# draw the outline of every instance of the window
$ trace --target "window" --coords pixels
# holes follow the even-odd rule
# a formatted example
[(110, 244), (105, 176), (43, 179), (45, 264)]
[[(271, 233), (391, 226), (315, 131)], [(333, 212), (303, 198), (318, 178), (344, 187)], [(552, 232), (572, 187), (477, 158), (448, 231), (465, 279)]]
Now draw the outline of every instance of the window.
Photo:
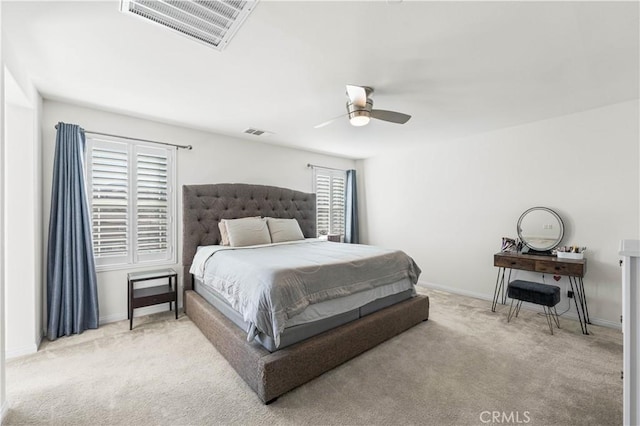
[(162, 148), (138, 143), (124, 142), (117, 140), (87, 137), (87, 188), (92, 221), (92, 232), (95, 261), (98, 269), (137, 264), (162, 263), (175, 263), (175, 224), (173, 219), (175, 215), (175, 151), (171, 148)]
[(342, 170), (327, 169), (314, 167), (314, 191), (316, 195), (316, 209), (317, 235), (339, 234), (344, 236), (345, 222), (345, 202), (346, 172)]

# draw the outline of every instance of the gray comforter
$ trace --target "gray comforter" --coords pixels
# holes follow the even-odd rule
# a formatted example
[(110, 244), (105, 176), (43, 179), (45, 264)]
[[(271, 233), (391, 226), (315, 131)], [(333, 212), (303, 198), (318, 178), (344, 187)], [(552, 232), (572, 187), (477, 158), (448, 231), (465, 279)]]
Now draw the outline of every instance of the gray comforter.
[[(204, 283), (221, 293), (234, 308), (243, 315), (244, 320), (252, 325), (248, 338), (252, 340), (258, 330), (272, 337), (277, 345), (287, 319), (303, 311), (308, 305), (348, 295), (408, 278), (415, 284), (421, 271), (414, 261), (402, 251), (364, 245), (334, 243), (314, 240), (293, 243), (277, 244), (239, 248), (216, 247), (207, 252), (199, 252), (194, 261), (193, 272), (201, 276)], [(200, 275), (195, 263), (200, 254)]]

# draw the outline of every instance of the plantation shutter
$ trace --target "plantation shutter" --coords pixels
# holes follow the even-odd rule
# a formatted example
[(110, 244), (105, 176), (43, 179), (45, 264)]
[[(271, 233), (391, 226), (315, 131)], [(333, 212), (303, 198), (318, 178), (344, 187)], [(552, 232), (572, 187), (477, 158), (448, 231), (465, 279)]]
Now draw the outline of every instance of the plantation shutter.
[(315, 180), (316, 186), (315, 192), (316, 194), (316, 211), (317, 231), (318, 235), (327, 235), (330, 231), (330, 223), (331, 179), (329, 175), (318, 173)]
[(175, 260), (175, 226), (173, 218), (175, 211), (174, 183), (175, 179), (175, 150), (171, 148), (159, 148), (145, 144), (139, 144), (91, 137), (87, 139), (87, 179), (92, 221), (92, 233), (96, 268), (150, 263), (164, 263)]
[(342, 171), (340, 175), (336, 174), (332, 175), (331, 184), (331, 228), (330, 233), (344, 235), (345, 225), (345, 207), (346, 193), (345, 189), (346, 185), (346, 174)]
[(139, 260), (147, 260), (168, 258), (170, 254), (171, 205), (169, 201), (171, 189), (170, 184), (170, 160), (167, 149), (159, 149), (148, 147), (136, 147), (135, 153), (136, 163), (136, 226), (137, 230), (136, 241), (137, 256)]
[(316, 195), (316, 211), (317, 231), (318, 235), (337, 234), (344, 235), (345, 211), (345, 193), (346, 175), (345, 171), (318, 168), (314, 168), (314, 191)]
[(126, 260), (130, 254), (129, 249), (129, 172), (128, 145), (120, 143), (102, 141), (97, 145), (92, 147), (88, 169), (89, 179), (91, 183), (90, 192), (94, 254), (96, 261), (102, 264), (109, 264), (120, 263)]

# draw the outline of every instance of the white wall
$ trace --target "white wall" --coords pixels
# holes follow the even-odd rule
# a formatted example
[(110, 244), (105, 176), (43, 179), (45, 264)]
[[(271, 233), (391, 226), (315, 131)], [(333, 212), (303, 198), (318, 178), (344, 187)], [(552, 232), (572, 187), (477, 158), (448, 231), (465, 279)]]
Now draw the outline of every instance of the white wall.
[[(8, 249), (5, 255), (5, 308), (7, 324), (6, 335), (6, 356), (9, 358), (35, 352), (39, 343), (40, 324), (36, 323), (40, 312), (40, 306), (35, 306), (36, 294), (40, 292), (40, 282), (36, 280), (36, 273), (40, 268), (40, 252), (35, 249), (35, 223), (37, 214), (34, 196), (35, 192), (35, 152), (33, 118), (33, 110), (7, 102), (5, 114), (5, 138), (7, 142), (5, 149), (6, 161), (4, 165), (5, 189), (5, 217), (6, 223), (5, 242)], [(5, 69), (5, 76), (10, 74)]]
[[(516, 222), (523, 211), (532, 206), (545, 206), (557, 211), (564, 220), (566, 231), (563, 243), (588, 246), (585, 286), (592, 321), (619, 327), (621, 308), (620, 274), (617, 251), (620, 239), (638, 239), (640, 211), (638, 100), (451, 141), (427, 142), (421, 147), (357, 162), (361, 180), (359, 195), (363, 240), (372, 244), (401, 248), (413, 257), (422, 269), (421, 282), (435, 284), (457, 292), (491, 299), (498, 271), (493, 266), (493, 254), (500, 250), (501, 236), (516, 237)], [(567, 278), (558, 282), (564, 294), (559, 308), (566, 308)], [(541, 275), (518, 271), (517, 276), (540, 281)], [(544, 282), (556, 284), (552, 277), (546, 276)]]
[[(256, 138), (256, 142), (193, 130), (59, 102), (45, 100), (43, 106), (42, 132), (43, 140), (42, 158), (43, 234), (47, 233), (50, 204), (51, 181), (55, 141), (54, 125), (59, 121), (77, 124), (85, 129), (127, 136), (193, 146), (193, 151), (177, 150), (177, 165), (178, 187), (187, 184), (232, 182), (241, 183), (251, 183), (280, 186), (308, 192), (312, 191), (312, 170), (306, 167), (308, 162), (339, 168), (354, 168), (355, 164), (352, 160), (266, 144)], [(119, 270), (98, 273), (99, 306), (101, 322), (115, 321), (126, 318), (127, 301), (126, 274), (132, 270)], [(181, 260), (181, 193), (180, 189), (178, 212), (178, 260)], [(167, 308), (163, 307), (136, 309), (136, 315)]]
[(42, 237), (40, 227), (41, 196), (40, 191), (40, 155), (39, 112), (40, 97), (23, 65), (19, 54), (5, 38), (2, 45), (4, 66), (5, 106), (4, 117), (5, 155), (2, 165), (5, 195), (4, 212), (5, 230), (4, 241), (6, 249), (4, 256), (5, 268), (4, 273), (5, 283), (4, 300), (6, 324), (4, 353), (8, 358), (37, 351), (42, 335), (42, 292), (41, 267)]
[(42, 202), (42, 136), (40, 123), (42, 115), (43, 99), (37, 91), (33, 100), (34, 104), (34, 118), (33, 123), (35, 127), (34, 133), (35, 153), (33, 173), (33, 185), (34, 211), (36, 212), (34, 216), (34, 250), (37, 260), (34, 275), (36, 286), (34, 305), (35, 305), (35, 322), (37, 331), (36, 336), (37, 341), (41, 342), (46, 330), (43, 320), (46, 310), (46, 279), (43, 260), (46, 249), (48, 227), (43, 230), (41, 213), (43, 209)]
[[(5, 329), (6, 325), (4, 307), (4, 295), (5, 291), (4, 284), (4, 254), (5, 250), (4, 239), (4, 178), (0, 172), (0, 424), (1, 424), (7, 412), (6, 396), (5, 353)], [(3, 37), (0, 30), (0, 164), (4, 164), (4, 105), (5, 101), (4, 96), (4, 52), (2, 48)], [(2, 18), (2, 2), (0, 2), (0, 23)]]

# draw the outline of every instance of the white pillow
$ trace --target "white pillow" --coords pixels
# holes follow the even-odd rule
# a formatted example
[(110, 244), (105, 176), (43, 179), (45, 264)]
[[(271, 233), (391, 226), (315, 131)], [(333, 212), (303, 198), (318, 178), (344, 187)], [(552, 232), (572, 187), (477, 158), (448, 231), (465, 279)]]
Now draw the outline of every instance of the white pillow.
[(303, 240), (304, 236), (297, 220), (295, 219), (277, 219), (268, 217), (267, 222), (272, 243), (291, 241)]
[(221, 245), (225, 246), (229, 246), (230, 244), (227, 231), (226, 222), (229, 220), (238, 220), (251, 219), (260, 218), (260, 216), (251, 216), (253, 217), (249, 217), (234, 219), (221, 219), (218, 225), (221, 237), (220, 244)]
[(263, 218), (245, 218), (239, 219), (225, 220), (225, 223), (229, 240), (229, 245), (232, 247), (239, 247), (263, 244), (270, 244), (271, 240), (266, 220)]

